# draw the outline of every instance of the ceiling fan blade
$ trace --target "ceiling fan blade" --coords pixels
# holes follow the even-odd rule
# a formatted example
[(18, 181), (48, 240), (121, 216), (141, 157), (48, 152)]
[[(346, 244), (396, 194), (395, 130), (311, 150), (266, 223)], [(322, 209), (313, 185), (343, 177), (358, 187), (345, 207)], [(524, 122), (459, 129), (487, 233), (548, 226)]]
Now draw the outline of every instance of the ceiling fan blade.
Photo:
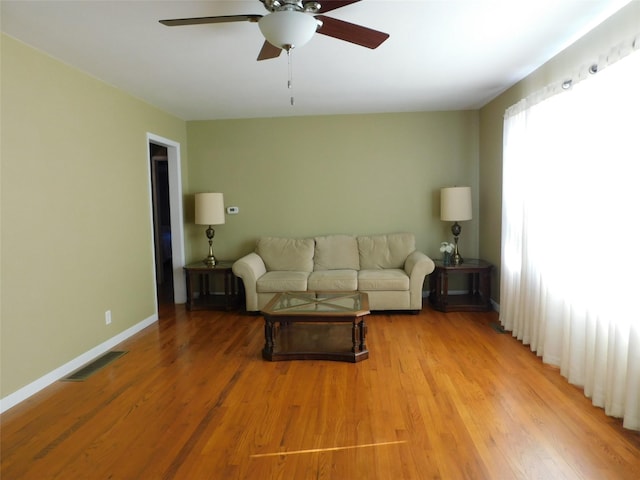
[(389, 34), (358, 25), (322, 15), (317, 15), (314, 17), (322, 20), (323, 24), (317, 31), (318, 33), (363, 46), (371, 49), (375, 49), (389, 37)]
[(257, 58), (258, 61), (274, 58), (276, 58), (281, 54), (282, 49), (273, 45), (265, 40), (261, 50)]
[(335, 0), (320, 0), (321, 7), (317, 13), (324, 13), (355, 3), (357, 3), (362, 0), (345, 0), (343, 1), (339, 0), (333, 1)]
[(258, 14), (250, 14), (248, 15), (241, 15), (219, 16), (209, 17), (189, 18), (179, 19), (159, 20), (160, 23), (167, 26), (178, 26), (191, 25), (206, 24), (223, 23), (245, 21), (256, 22), (263, 16)]

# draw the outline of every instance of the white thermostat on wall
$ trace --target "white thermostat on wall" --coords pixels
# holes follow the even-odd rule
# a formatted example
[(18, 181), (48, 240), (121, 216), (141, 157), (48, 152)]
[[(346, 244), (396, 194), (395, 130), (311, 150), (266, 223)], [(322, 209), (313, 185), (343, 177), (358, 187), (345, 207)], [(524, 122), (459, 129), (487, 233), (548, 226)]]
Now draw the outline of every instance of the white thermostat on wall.
[(239, 212), (239, 207), (235, 206), (229, 206), (231, 207), (227, 207), (226, 212), (227, 210), (227, 214), (238, 214)]

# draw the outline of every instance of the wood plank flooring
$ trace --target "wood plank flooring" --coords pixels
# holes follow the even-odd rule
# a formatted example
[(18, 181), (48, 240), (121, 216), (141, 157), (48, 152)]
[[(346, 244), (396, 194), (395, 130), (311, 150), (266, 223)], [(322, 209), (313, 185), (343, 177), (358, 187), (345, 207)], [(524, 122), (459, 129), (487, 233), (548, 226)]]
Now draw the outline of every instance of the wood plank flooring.
[(640, 433), (623, 429), (620, 421), (608, 417), (565, 380), (509, 334), (500, 334), (489, 325), (498, 320), (495, 313), (439, 313), (425, 307), (419, 315), (375, 314), (368, 317), (370, 358), (357, 364), (322, 361), (265, 362), (260, 356), (263, 338), (263, 318), (238, 312), (188, 312), (181, 305), (162, 308), (160, 321), (115, 348), (130, 352), (83, 382), (58, 382), (1, 415), (1, 480), (54, 479), (296, 479), (637, 479), (640, 471)]

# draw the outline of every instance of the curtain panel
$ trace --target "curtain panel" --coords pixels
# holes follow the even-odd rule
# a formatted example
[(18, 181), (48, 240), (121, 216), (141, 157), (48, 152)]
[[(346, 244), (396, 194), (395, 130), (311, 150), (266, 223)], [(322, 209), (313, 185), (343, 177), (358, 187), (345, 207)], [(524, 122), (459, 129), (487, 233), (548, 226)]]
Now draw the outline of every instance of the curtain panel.
[(595, 405), (604, 408), (607, 415), (623, 418), (624, 428), (640, 430), (640, 254), (637, 246), (640, 238), (640, 54), (636, 51), (568, 89), (541, 92), (545, 98), (528, 98), (508, 110), (504, 120), (501, 291), (500, 323), (548, 364), (556, 365), (570, 383), (580, 386)]

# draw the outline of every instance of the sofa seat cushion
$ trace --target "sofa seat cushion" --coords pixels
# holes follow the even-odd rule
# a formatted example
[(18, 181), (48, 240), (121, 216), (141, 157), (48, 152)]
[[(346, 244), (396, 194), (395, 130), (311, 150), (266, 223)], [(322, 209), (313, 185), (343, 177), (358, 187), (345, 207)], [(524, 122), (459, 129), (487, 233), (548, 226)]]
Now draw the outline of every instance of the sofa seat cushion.
[(356, 237), (347, 235), (328, 235), (330, 236), (315, 237), (314, 271), (329, 270), (344, 270), (346, 269), (359, 270), (359, 252)]
[(256, 283), (256, 290), (258, 293), (296, 291), (306, 291), (308, 282), (309, 272), (283, 271), (272, 271), (266, 273), (259, 278)]
[(314, 240), (310, 238), (304, 239), (272, 237), (263, 237), (258, 240), (256, 247), (256, 252), (262, 259), (266, 267), (267, 271), (286, 271), (309, 272), (313, 271), (314, 244)]
[(334, 270), (316, 271), (310, 274), (308, 282), (308, 289), (311, 291), (356, 291), (358, 288), (358, 278), (356, 270), (342, 269), (344, 270)]
[(415, 249), (415, 238), (414, 234), (408, 233), (397, 233), (393, 234), (383, 235), (361, 236), (357, 237), (359, 251), (360, 269), (398, 269), (403, 268), (405, 260)]
[(363, 291), (400, 291), (409, 290), (410, 282), (410, 278), (403, 269), (372, 269), (370, 270), (361, 270), (358, 274), (358, 290)]

